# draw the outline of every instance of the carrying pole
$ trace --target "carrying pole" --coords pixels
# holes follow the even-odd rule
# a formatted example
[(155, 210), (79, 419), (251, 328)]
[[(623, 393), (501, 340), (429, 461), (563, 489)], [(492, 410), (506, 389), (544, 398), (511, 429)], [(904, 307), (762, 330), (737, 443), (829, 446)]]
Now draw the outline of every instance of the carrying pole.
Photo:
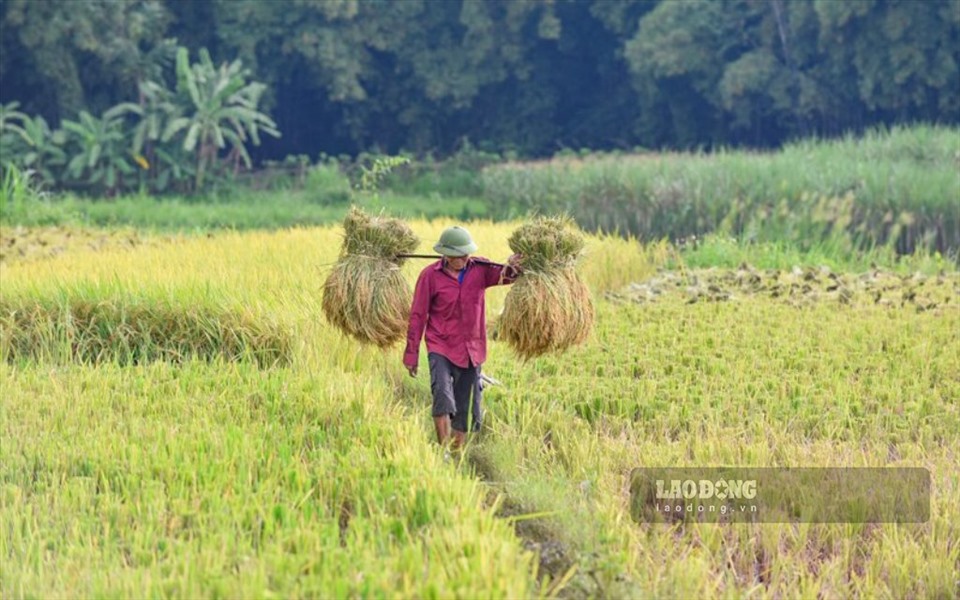
[[(397, 254), (396, 256), (399, 258), (411, 258), (434, 259), (434, 260), (444, 258), (440, 255), (418, 254)], [(479, 264), (494, 266), (499, 266), (501, 267), (506, 266), (501, 263), (494, 262), (481, 259), (472, 259)]]

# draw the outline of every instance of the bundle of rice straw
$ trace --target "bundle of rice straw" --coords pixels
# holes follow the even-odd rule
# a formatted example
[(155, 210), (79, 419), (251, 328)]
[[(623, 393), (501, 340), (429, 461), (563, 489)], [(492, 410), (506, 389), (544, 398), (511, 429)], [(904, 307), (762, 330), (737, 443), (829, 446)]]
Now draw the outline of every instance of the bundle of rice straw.
[(344, 220), (345, 235), (339, 258), (332, 268), (323, 288), (322, 308), (327, 320), (345, 333), (364, 343), (368, 343), (385, 348), (406, 336), (412, 291), (400, 271), (404, 259), (398, 258), (398, 254), (411, 252), (417, 248), (419, 240), (405, 223), (397, 219), (370, 216), (353, 206)]
[(594, 310), (589, 290), (576, 273), (575, 267), (584, 247), (584, 239), (570, 219), (566, 217), (540, 217), (518, 228), (509, 239), (509, 245), (513, 252), (522, 254), (523, 276), (516, 281), (505, 299), (504, 308), (498, 324), (499, 333), (522, 359), (526, 360), (550, 352), (561, 352), (584, 341), (591, 331), (594, 319)]

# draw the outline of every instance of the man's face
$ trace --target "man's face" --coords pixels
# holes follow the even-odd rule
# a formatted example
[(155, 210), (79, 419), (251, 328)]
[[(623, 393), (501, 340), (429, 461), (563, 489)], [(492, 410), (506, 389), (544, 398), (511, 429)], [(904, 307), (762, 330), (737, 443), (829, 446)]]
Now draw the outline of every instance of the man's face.
[(458, 257), (447, 257), (447, 264), (449, 268), (455, 271), (459, 271), (465, 268), (469, 255)]

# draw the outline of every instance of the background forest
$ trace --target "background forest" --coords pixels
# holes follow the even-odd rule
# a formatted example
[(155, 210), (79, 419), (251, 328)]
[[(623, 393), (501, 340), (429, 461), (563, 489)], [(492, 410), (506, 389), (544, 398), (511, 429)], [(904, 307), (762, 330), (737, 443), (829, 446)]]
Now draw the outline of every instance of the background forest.
[(264, 84), (258, 109), (271, 116), (283, 137), (266, 137), (253, 158), (351, 154), (367, 151), (448, 154), (469, 144), (486, 151), (545, 157), (563, 149), (704, 148), (727, 146), (775, 147), (794, 138), (862, 130), (872, 125), (922, 121), (954, 124), (960, 120), (960, 2), (956, 0), (718, 0), (706, 2), (638, 0), (404, 0), (400, 1), (328, 0), (1, 0), (0, 7), (0, 101), (53, 124), (80, 119), (83, 111), (98, 117), (124, 101), (150, 107), (152, 89), (175, 89), (177, 47), (187, 48), (194, 61), (205, 48), (215, 66), (240, 60), (249, 80)]

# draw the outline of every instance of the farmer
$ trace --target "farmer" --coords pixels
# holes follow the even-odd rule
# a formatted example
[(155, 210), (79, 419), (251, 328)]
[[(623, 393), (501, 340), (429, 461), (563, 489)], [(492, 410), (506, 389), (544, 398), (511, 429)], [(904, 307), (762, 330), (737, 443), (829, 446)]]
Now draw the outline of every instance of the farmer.
[(415, 288), (403, 362), (412, 377), (417, 375), (420, 342), (425, 330), (433, 403), (432, 410), (438, 441), (443, 446), (450, 441), (452, 426), (453, 444), (457, 448), (463, 445), (470, 420), (474, 431), (478, 430), (482, 416), (480, 374), (486, 356), (485, 289), (495, 285), (513, 283), (520, 272), (518, 267), (519, 255), (511, 255), (507, 265), (488, 264), (483, 258), (470, 256), (478, 248), (465, 228), (456, 226), (445, 229), (433, 249), (443, 257), (422, 270)]

